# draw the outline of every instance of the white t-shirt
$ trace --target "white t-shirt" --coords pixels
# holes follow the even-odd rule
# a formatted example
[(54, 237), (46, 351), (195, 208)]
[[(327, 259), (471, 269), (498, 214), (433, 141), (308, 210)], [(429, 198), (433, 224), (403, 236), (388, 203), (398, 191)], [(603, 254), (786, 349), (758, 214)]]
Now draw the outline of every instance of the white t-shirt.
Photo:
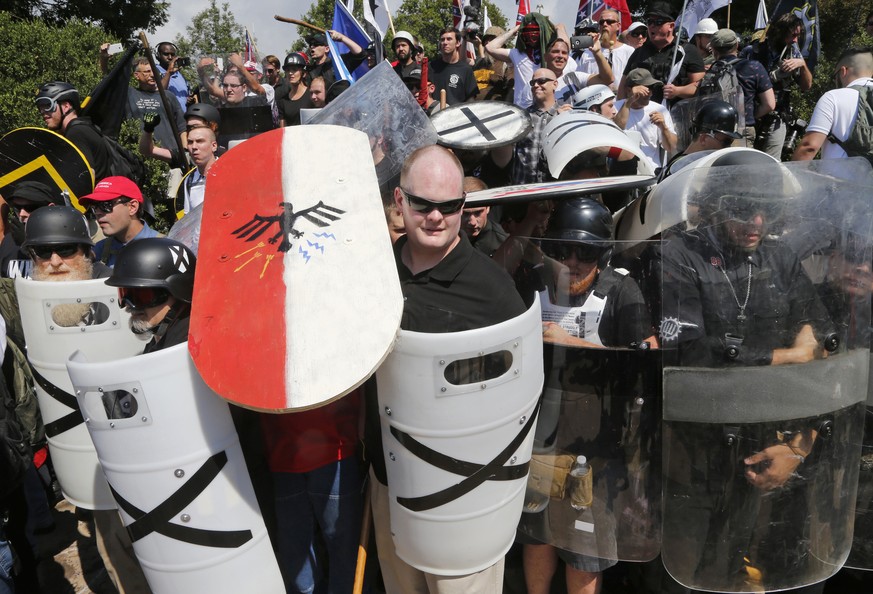
[[(873, 86), (873, 79), (864, 77), (855, 80), (846, 88), (835, 89), (827, 92), (820, 98), (816, 105), (806, 130), (808, 132), (817, 132), (827, 135), (831, 134), (839, 140), (847, 140), (857, 118), (858, 92), (852, 87)], [(847, 157), (846, 152), (839, 145), (826, 140), (821, 149), (821, 155), (822, 159), (843, 158)]]
[[(604, 56), (610, 64), (614, 77), (614, 81), (610, 86), (613, 90), (617, 89), (627, 63), (634, 50), (629, 44), (623, 44), (611, 50), (603, 49), (601, 50)], [(585, 50), (578, 62), (578, 71), (582, 71), (593, 75), (599, 72), (596, 61), (593, 54), (590, 50)], [(610, 55), (612, 58), (610, 62)]]
[[(541, 67), (537, 65), (524, 53), (517, 49), (512, 49), (509, 56), (514, 68), (514, 98), (513, 103), (518, 106), (525, 109), (529, 107), (533, 104), (530, 82), (534, 72)], [(562, 75), (575, 71), (577, 66), (574, 60), (568, 59)]]
[[(650, 115), (657, 112), (663, 114), (667, 129), (674, 134), (676, 133), (674, 124), (669, 111), (666, 107), (651, 100), (645, 107), (637, 109), (629, 109), (629, 115), (625, 130), (639, 133), (641, 140), (640, 147), (653, 169), (656, 170), (661, 167), (661, 130), (650, 121)], [(620, 110), (624, 103), (624, 99), (616, 102), (615, 108)]]
[(573, 97), (578, 90), (588, 86), (590, 78), (595, 75), (582, 72), (576, 71), (562, 75), (558, 80), (558, 86), (556, 90), (555, 95), (557, 102), (562, 105), (568, 103), (572, 104)]

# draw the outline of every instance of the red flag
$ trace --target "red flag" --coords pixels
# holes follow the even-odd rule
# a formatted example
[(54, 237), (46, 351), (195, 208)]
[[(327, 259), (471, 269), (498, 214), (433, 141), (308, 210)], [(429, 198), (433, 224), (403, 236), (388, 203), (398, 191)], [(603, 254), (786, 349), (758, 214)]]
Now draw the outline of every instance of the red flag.
[(516, 25), (521, 25), (523, 18), (530, 12), (530, 5), (529, 0), (518, 0), (518, 10), (516, 22)]
[(452, 0), (452, 6), (451, 8), (453, 20), (453, 25), (456, 29), (460, 29), (461, 24), (463, 17), (462, 0)]
[(580, 0), (576, 21), (577, 26), (584, 19), (591, 18), (594, 22), (598, 21), (603, 10), (610, 9), (618, 11), (621, 17), (621, 31), (625, 30), (633, 22), (632, 17), (627, 4), (627, 0)]

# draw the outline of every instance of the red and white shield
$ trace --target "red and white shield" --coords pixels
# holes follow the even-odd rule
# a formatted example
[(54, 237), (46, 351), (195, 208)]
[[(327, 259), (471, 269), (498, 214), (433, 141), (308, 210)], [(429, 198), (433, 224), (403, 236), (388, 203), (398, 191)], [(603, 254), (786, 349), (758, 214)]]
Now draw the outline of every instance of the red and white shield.
[(363, 132), (336, 126), (296, 126), (268, 132), (251, 139), (227, 152), (208, 171), (188, 346), (199, 373), (214, 391), (236, 404), (270, 413), (321, 406), (348, 393), (371, 375), (392, 348), (402, 313), (402, 297), (368, 140)]

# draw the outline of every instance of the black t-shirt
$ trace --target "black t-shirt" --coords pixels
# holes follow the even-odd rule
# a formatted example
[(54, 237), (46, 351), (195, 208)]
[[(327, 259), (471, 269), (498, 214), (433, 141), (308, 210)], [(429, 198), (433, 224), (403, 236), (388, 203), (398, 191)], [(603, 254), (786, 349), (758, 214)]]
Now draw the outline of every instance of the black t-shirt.
[(478, 94), (478, 87), (472, 67), (464, 59), (450, 65), (440, 58), (429, 61), (428, 80), (435, 85), (434, 97), (439, 98), (441, 90), (446, 89), (446, 105), (452, 105), (465, 102)]
[[(171, 149), (177, 148), (177, 144), (173, 134), (173, 130), (162, 104), (161, 98), (158, 91), (145, 91), (135, 88), (130, 88), (128, 95), (128, 101), (125, 111), (125, 117), (140, 120), (147, 114), (153, 113), (160, 115), (161, 121), (155, 129), (153, 135), (157, 144), (164, 148)], [(170, 100), (167, 105), (175, 123), (176, 130), (180, 133), (186, 130), (186, 123), (179, 102), (175, 100)], [(168, 99), (174, 99), (173, 95), (168, 95)]]
[[(404, 301), (401, 328), (408, 331), (441, 333), (462, 331), (486, 327), (506, 321), (524, 313), (525, 307), (510, 277), (504, 270), (482, 253), (474, 249), (463, 233), (457, 246), (433, 268), (415, 275), (402, 263), (401, 252), (408, 239), (404, 236), (395, 242), (394, 250)], [(371, 381), (365, 385), (366, 418), (365, 439), (367, 455), (377, 479), (387, 485), (375, 382)]]
[(64, 133), (65, 138), (77, 147), (83, 154), (94, 172), (95, 183), (111, 175), (110, 167), (113, 159), (103, 138), (87, 117), (78, 117), (69, 123)]
[(307, 90), (300, 99), (290, 99), (287, 94), (281, 98), (277, 96), (276, 100), (279, 118), (284, 119), (285, 126), (296, 125), (300, 125), (300, 110), (314, 107), (309, 93)]
[[(650, 71), (654, 78), (667, 84), (671, 69), (675, 47), (676, 39), (660, 50), (649, 40), (631, 54), (623, 74), (626, 76), (630, 71), (636, 68), (644, 68)], [(681, 46), (685, 53), (679, 72), (673, 83), (678, 86), (683, 86), (689, 83), (689, 75), (705, 72), (703, 60), (697, 47), (689, 43), (685, 43)], [(663, 87), (654, 87), (652, 91), (652, 100), (663, 104)]]

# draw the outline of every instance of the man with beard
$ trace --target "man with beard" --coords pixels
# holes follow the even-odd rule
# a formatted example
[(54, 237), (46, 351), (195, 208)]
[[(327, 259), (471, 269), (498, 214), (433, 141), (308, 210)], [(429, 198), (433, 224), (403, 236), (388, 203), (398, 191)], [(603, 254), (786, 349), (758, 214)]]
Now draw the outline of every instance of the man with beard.
[[(108, 277), (111, 271), (102, 263), (95, 260), (87, 224), (81, 213), (70, 207), (53, 205), (40, 208), (32, 213), (25, 228), (25, 240), (23, 247), (33, 258), (33, 280), (53, 282), (82, 281)], [(131, 541), (116, 510), (93, 510), (98, 550), (110, 577), (120, 592), (150, 593), (150, 589), (134, 554)], [(87, 326), (101, 323), (106, 320), (91, 303), (70, 303), (57, 305), (52, 310), (52, 319), (61, 327)]]
[(117, 254), (124, 246), (133, 241), (158, 236), (158, 232), (151, 228), (142, 218), (143, 196), (135, 182), (123, 176), (112, 176), (104, 179), (96, 185), (94, 191), (80, 199), (82, 206), (91, 211), (106, 238), (95, 245), (94, 250), (97, 258), (110, 267), (114, 265)]
[(396, 61), (394, 69), (402, 79), (406, 77), (412, 69), (418, 66), (415, 57), (416, 53), (414, 37), (409, 32), (401, 30), (397, 32), (392, 41), (392, 49), (395, 55)]
[(182, 243), (166, 238), (154, 237), (135, 242), (120, 251), (116, 265), (105, 284), (119, 288), (119, 302), (131, 316), (130, 325), (132, 331), (149, 341), (143, 352), (148, 353), (174, 346), (187, 341), (196, 261), (196, 256)]

